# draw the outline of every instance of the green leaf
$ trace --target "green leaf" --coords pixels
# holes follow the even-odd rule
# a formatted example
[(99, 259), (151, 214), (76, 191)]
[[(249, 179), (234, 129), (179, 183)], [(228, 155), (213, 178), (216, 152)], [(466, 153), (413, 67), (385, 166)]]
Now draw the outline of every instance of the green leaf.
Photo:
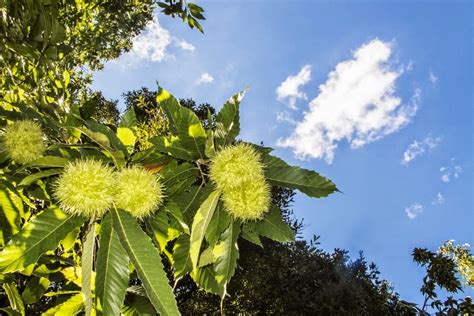
[(210, 246), (210, 247), (206, 249), (202, 252), (200, 257), (199, 260), (198, 267), (203, 267), (210, 264), (214, 263), (215, 260), (213, 252), (213, 246)]
[(227, 284), (230, 280), (235, 272), (239, 255), (239, 251), (238, 247), (237, 242), (240, 232), (240, 221), (233, 221), (229, 226), (223, 233), (221, 237), (220, 242), (214, 247), (213, 251), (213, 255), (215, 259), (214, 268), (216, 272), (216, 279), (218, 283), (223, 285), (225, 289)]
[(48, 251), (56, 249), (59, 243), (70, 231), (83, 224), (84, 220), (82, 218), (67, 214), (55, 206), (52, 206), (41, 213), (25, 224), (20, 232), (13, 236), (12, 240), (8, 243), (0, 254), (0, 271), (4, 273), (13, 272), (25, 269), (28, 266), (35, 263), (41, 255)]
[(239, 109), (240, 103), (245, 95), (246, 90), (243, 91), (232, 96), (224, 105), (217, 115), (216, 120), (215, 139), (215, 143), (218, 149), (224, 146), (233, 142), (240, 132), (240, 124)]
[(55, 175), (57, 175), (63, 172), (63, 168), (53, 168), (34, 173), (29, 175), (22, 179), (20, 183), (19, 182), (19, 186), (27, 186), (41, 179)]
[(67, 158), (55, 156), (45, 156), (37, 159), (23, 166), (26, 168), (34, 167), (45, 168), (63, 168), (70, 160)]
[(11, 283), (7, 282), (9, 283), (4, 283), (2, 286), (4, 290), (7, 295), (11, 308), (21, 313), (21, 315), (25, 315), (25, 311), (24, 304), (16, 286), (14, 282)]
[(39, 301), (48, 288), (50, 284), (51, 283), (49, 279), (42, 277), (32, 277), (27, 283), (25, 289), (22, 294), (23, 301), (27, 304), (33, 304)]
[(219, 238), (220, 234), (230, 225), (231, 219), (227, 212), (224, 209), (222, 203), (219, 203), (217, 206), (209, 225), (208, 229), (206, 230), (205, 237), (208, 243), (212, 245), (216, 243)]
[(205, 152), (206, 156), (210, 158), (214, 157), (216, 153), (214, 139), (214, 133), (212, 130), (208, 130), (207, 133), (207, 138), (205, 148)]
[(21, 210), (17, 209), (19, 205), (13, 201), (17, 198), (15, 194), (8, 189), (0, 186), (0, 240), (2, 245), (15, 234), (20, 230), (21, 224)]
[(182, 146), (179, 137), (172, 135), (168, 137), (162, 136), (156, 136), (149, 139), (149, 141), (153, 144), (155, 149), (160, 152), (181, 160), (194, 161), (195, 157), (192, 151)]
[(253, 231), (245, 224), (244, 224), (242, 228), (241, 236), (248, 241), (253, 243), (263, 248), (263, 245), (260, 239), (258, 234)]
[(113, 220), (114, 230), (118, 233), (120, 241), (127, 253), (134, 266), (151, 302), (158, 311), (163, 315), (179, 315), (179, 313), (174, 295), (172, 290), (168, 283), (167, 275), (164, 271), (159, 252), (153, 245), (149, 237), (145, 234), (132, 216), (128, 213), (122, 210), (113, 209), (111, 212)]
[(130, 128), (126, 127), (118, 127), (117, 130), (117, 136), (122, 143), (126, 146), (134, 146), (137, 138), (136, 137), (134, 133)]
[(86, 316), (90, 316), (93, 309), (93, 304), (91, 291), (92, 291), (93, 260), (94, 256), (95, 246), (95, 218), (93, 217), (90, 221), (85, 239), (83, 243), (81, 266), (82, 278), (82, 291), (84, 304), (85, 308), (85, 312)]
[(195, 214), (192, 226), (191, 235), (190, 254), (194, 269), (198, 264), (199, 255), (204, 237), (209, 224), (211, 220), (215, 210), (221, 194), (221, 190), (217, 190), (212, 193), (209, 196), (202, 204), (201, 206)]
[(185, 233), (189, 235), (190, 235), (190, 230), (188, 225), (185, 221), (181, 212), (178, 205), (174, 202), (168, 202), (165, 206), (165, 208), (172, 217), (178, 222), (181, 227), (181, 230)]
[(123, 308), (122, 311), (123, 316), (139, 316), (148, 315), (152, 316), (156, 315), (155, 308), (154, 310), (153, 306), (147, 298), (139, 295), (131, 295), (127, 299), (126, 303)]
[(169, 197), (180, 193), (185, 189), (192, 185), (195, 182), (198, 175), (198, 169), (194, 165), (187, 163), (178, 164), (176, 160), (174, 160), (166, 165), (160, 173), (164, 187), (166, 188), (166, 196)]
[(201, 268), (195, 268), (190, 274), (193, 279), (198, 285), (199, 287), (207, 292), (213, 293), (223, 297), (225, 290), (222, 284), (218, 283), (216, 280), (216, 275), (213, 266), (209, 265)]
[(190, 236), (184, 235), (178, 237), (174, 245), (173, 250), (172, 259), (173, 257), (174, 278), (177, 279), (183, 276), (192, 271), (192, 264), (190, 256)]
[(109, 315), (119, 315), (125, 296), (128, 284), (129, 274), (128, 266), (129, 260), (127, 254), (121, 245), (118, 235), (113, 229), (111, 216), (108, 213), (101, 222), (100, 243), (96, 263), (96, 287), (95, 291), (96, 295), (96, 306), (98, 314)]
[(193, 111), (180, 105), (178, 101), (167, 91), (161, 88), (160, 87), (156, 99), (158, 104), (162, 107), (170, 123), (170, 129), (173, 134), (179, 138), (175, 147), (180, 147), (189, 151), (192, 155), (192, 160), (205, 159), (205, 145), (207, 137), (206, 132), (199, 119)]
[(253, 231), (258, 234), (279, 242), (288, 242), (294, 240), (294, 233), (288, 225), (283, 221), (280, 210), (276, 207), (272, 206), (269, 212), (265, 215), (263, 219), (257, 222), (248, 223), (249, 228)]
[(169, 218), (167, 213), (160, 210), (152, 217), (147, 218), (145, 222), (146, 223), (147, 231), (152, 234), (156, 245), (157, 245), (160, 252), (164, 250), (168, 241), (168, 234)]
[(119, 125), (119, 127), (126, 127), (130, 129), (134, 129), (137, 125), (138, 122), (136, 116), (135, 112), (132, 106), (122, 115)]
[(210, 184), (206, 186), (192, 186), (188, 188), (182, 193), (174, 197), (174, 200), (178, 205), (184, 217), (186, 222), (190, 224), (192, 221), (196, 212), (200, 206), (208, 197), (214, 189)]
[(309, 196), (318, 198), (325, 197), (338, 190), (335, 184), (330, 180), (320, 175), (316, 172), (295, 166), (290, 166), (279, 158), (265, 154), (262, 155), (264, 164), (266, 165), (265, 171), (265, 175), (270, 184), (276, 186), (284, 187), (292, 189), (296, 189)]
[(69, 299), (62, 303), (48, 310), (44, 313), (41, 315), (46, 316), (51, 316), (76, 315), (84, 308), (82, 294), (80, 293), (70, 297)]

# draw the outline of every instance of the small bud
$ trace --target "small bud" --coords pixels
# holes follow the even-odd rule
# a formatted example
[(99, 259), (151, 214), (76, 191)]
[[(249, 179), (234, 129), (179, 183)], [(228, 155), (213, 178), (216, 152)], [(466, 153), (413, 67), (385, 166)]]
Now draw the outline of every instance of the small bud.
[(155, 175), (140, 167), (133, 167), (124, 169), (119, 172), (116, 177), (115, 200), (116, 206), (127, 211), (137, 218), (141, 219), (150, 215), (156, 210), (163, 200), (163, 187)]
[(45, 150), (45, 146), (43, 138), (43, 134), (40, 125), (31, 120), (21, 120), (23, 121), (18, 121), (6, 127), (3, 137), (4, 146), (9, 157), (16, 162), (21, 164), (25, 164), (35, 160), (41, 157)]
[(55, 184), (54, 195), (62, 209), (69, 213), (89, 218), (93, 216), (99, 217), (103, 215), (107, 210), (111, 208), (114, 200), (114, 188), (115, 180), (113, 172), (111, 168), (98, 161), (87, 159), (89, 160), (78, 160), (68, 164), (64, 169), (63, 173), (58, 179)]

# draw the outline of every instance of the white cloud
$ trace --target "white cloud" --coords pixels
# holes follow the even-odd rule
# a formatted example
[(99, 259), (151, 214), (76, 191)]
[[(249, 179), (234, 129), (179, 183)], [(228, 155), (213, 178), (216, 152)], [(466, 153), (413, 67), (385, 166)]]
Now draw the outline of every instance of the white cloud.
[(201, 85), (199, 84), (208, 83), (212, 83), (214, 81), (214, 77), (208, 73), (206, 72), (205, 72), (196, 80), (196, 84)]
[(432, 71), (430, 71), (429, 75), (429, 79), (431, 83), (435, 84), (438, 80), (438, 79)]
[[(463, 171), (462, 167), (459, 165), (454, 165), (452, 166), (442, 167), (440, 168), (441, 176), (441, 180), (446, 183), (451, 181), (452, 177), (456, 179), (460, 177), (460, 175)], [(454, 159), (452, 159), (452, 162), (454, 162)]]
[(187, 42), (184, 40), (177, 40), (176, 45), (179, 47), (184, 50), (191, 51), (195, 51), (196, 47), (192, 44)]
[(139, 59), (156, 62), (160, 62), (173, 56), (168, 54), (167, 49), (171, 42), (171, 36), (168, 30), (161, 27), (157, 19), (155, 18), (148, 23), (144, 31), (133, 39), (133, 48), (128, 54), (132, 57)]
[(281, 112), (277, 112), (277, 116), (276, 118), (278, 122), (284, 122), (292, 125), (296, 125), (297, 123), (293, 118), (289, 112), (288, 111), (285, 111)]
[(418, 203), (415, 203), (405, 208), (405, 211), (409, 219), (413, 220), (414, 219), (423, 212), (424, 209), (422, 205)]
[(417, 110), (421, 92), (418, 88), (407, 104), (402, 104), (402, 100), (395, 94), (396, 90), (395, 82), (404, 70), (391, 70), (389, 66), (392, 49), (391, 44), (375, 39), (359, 47), (353, 54), (352, 58), (339, 63), (329, 75), (327, 81), (319, 87), (319, 95), (309, 103), (309, 109), (288, 138), (278, 140), (278, 145), (284, 147), (291, 147), (296, 157), (300, 159), (313, 158), (325, 159), (328, 163), (332, 163), (338, 143), (345, 139), (350, 143), (352, 148), (361, 147), (395, 132), (410, 122)]
[(407, 165), (413, 160), (419, 156), (423, 155), (426, 151), (430, 151), (437, 147), (441, 141), (440, 137), (435, 138), (427, 137), (421, 141), (416, 140), (411, 143), (406, 150), (403, 155), (402, 164)]
[(291, 109), (296, 109), (296, 101), (299, 99), (307, 100), (307, 95), (299, 90), (303, 86), (311, 80), (311, 65), (305, 65), (300, 71), (297, 75), (291, 75), (286, 78), (280, 85), (276, 90), (277, 98), (279, 101), (284, 102), (288, 104)]
[(445, 203), (445, 199), (443, 195), (442, 196), (441, 192), (438, 192), (437, 196), (436, 197), (433, 201), (432, 204), (435, 205), (441, 205)]

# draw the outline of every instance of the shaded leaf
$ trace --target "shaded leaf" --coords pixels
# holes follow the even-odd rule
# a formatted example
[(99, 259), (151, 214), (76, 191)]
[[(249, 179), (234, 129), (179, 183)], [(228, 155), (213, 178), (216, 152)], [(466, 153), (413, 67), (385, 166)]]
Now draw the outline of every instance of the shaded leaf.
[(108, 213), (104, 218), (101, 223), (100, 241), (96, 264), (96, 287), (95, 291), (96, 295), (96, 306), (98, 314), (109, 315), (116, 315), (120, 314), (121, 307), (124, 300), (127, 289), (129, 276), (128, 264), (129, 262), (127, 254), (120, 243), (119, 237), (113, 229), (111, 216)]
[(4, 273), (17, 271), (25, 269), (29, 265), (35, 263), (41, 255), (47, 251), (56, 249), (59, 243), (70, 231), (83, 224), (84, 219), (68, 214), (56, 207), (52, 206), (41, 213), (25, 224), (20, 232), (13, 236), (12, 240), (8, 243), (0, 254), (0, 271)]
[(305, 169), (295, 166), (290, 166), (279, 158), (266, 154), (263, 157), (263, 161), (266, 166), (265, 171), (265, 175), (270, 184), (273, 185), (292, 189), (296, 189), (309, 196), (318, 198), (325, 197), (338, 190), (335, 184), (330, 180), (318, 174), (317, 172)]
[(238, 247), (237, 242), (240, 232), (240, 227), (241, 223), (238, 221), (233, 221), (229, 226), (222, 234), (220, 241), (213, 249), (213, 255), (215, 259), (214, 267), (216, 272), (216, 278), (217, 282), (225, 287), (232, 277), (234, 275), (239, 255), (239, 251)]
[(221, 190), (217, 190), (212, 193), (209, 196), (201, 205), (194, 217), (192, 226), (191, 235), (190, 254), (194, 269), (198, 265), (198, 261), (202, 243), (207, 229), (215, 210), (219, 199), (221, 194)]
[(232, 96), (224, 105), (217, 115), (216, 120), (215, 139), (215, 143), (218, 148), (222, 148), (221, 147), (231, 143), (237, 137), (240, 132), (240, 124), (239, 109), (240, 103), (244, 96), (245, 96), (246, 90), (243, 91)]
[(158, 250), (153, 245), (149, 237), (145, 234), (132, 216), (128, 213), (122, 210), (115, 209), (111, 211), (114, 229), (118, 233), (120, 241), (130, 258), (147, 293), (148, 297), (156, 309), (163, 315), (179, 315), (179, 313), (174, 295), (172, 290), (168, 283), (168, 279), (164, 270)]
[(280, 211), (276, 206), (272, 206), (270, 211), (265, 215), (263, 219), (257, 222), (249, 223), (248, 225), (251, 230), (258, 234), (279, 242), (288, 242), (294, 240), (294, 233), (291, 229), (283, 220)]

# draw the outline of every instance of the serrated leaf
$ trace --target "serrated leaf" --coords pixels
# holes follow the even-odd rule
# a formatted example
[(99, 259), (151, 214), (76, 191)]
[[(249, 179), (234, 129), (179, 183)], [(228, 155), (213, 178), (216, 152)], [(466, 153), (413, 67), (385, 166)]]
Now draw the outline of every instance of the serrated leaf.
[(21, 213), (16, 203), (12, 200), (15, 198), (11, 195), (15, 194), (6, 188), (0, 187), (0, 229), (1, 227), (0, 236), (0, 240), (2, 245), (6, 243), (8, 239), (19, 231), (21, 226)]
[(205, 159), (205, 145), (207, 137), (206, 133), (199, 119), (193, 111), (180, 105), (178, 101), (165, 90), (160, 88), (156, 97), (157, 102), (163, 109), (170, 123), (170, 131), (180, 139), (175, 143), (175, 147), (180, 147), (187, 150), (191, 153), (193, 160), (201, 159)]
[(12, 281), (12, 283), (8, 282), (9, 283), (4, 283), (2, 286), (4, 290), (7, 295), (11, 308), (16, 311), (20, 313), (22, 314), (20, 315), (25, 315), (25, 311), (24, 304), (16, 286)]
[(174, 202), (168, 202), (165, 206), (165, 208), (168, 212), (177, 222), (180, 226), (182, 231), (187, 234), (190, 235), (190, 230), (188, 225), (185, 221), (181, 212), (178, 205)]
[(221, 147), (231, 143), (237, 137), (240, 132), (240, 124), (239, 109), (240, 103), (244, 96), (245, 96), (246, 90), (242, 91), (243, 92), (238, 93), (233, 96), (224, 104), (222, 108), (217, 115), (216, 119), (215, 140), (216, 147), (221, 148)]
[(225, 291), (223, 284), (218, 283), (216, 280), (216, 275), (213, 266), (209, 265), (201, 268), (195, 268), (190, 274), (192, 278), (200, 288), (208, 292), (216, 294), (222, 297), (224, 295)]
[(43, 295), (46, 291), (51, 283), (49, 279), (42, 277), (32, 277), (26, 284), (25, 289), (22, 294), (23, 301), (27, 304), (33, 304), (39, 301), (39, 300)]
[(201, 205), (194, 217), (192, 226), (191, 235), (190, 254), (194, 269), (198, 265), (198, 261), (202, 243), (205, 236), (206, 231), (211, 220), (217, 205), (219, 199), (221, 194), (221, 190), (217, 190), (212, 193), (209, 196)]
[(101, 222), (100, 243), (96, 263), (96, 306), (98, 314), (109, 315), (119, 315), (125, 296), (127, 290), (129, 275), (128, 265), (129, 261), (128, 256), (120, 243), (119, 237), (113, 229), (111, 216), (108, 213)]
[(156, 136), (149, 139), (149, 141), (153, 144), (155, 149), (160, 152), (175, 158), (183, 160), (192, 161), (194, 160), (194, 156), (193, 151), (183, 147), (180, 142), (178, 137), (172, 135), (168, 137), (162, 136)]
[(164, 270), (160, 255), (158, 251), (153, 245), (149, 237), (145, 234), (132, 216), (128, 213), (122, 210), (111, 210), (114, 230), (118, 233), (120, 241), (127, 253), (134, 266), (151, 302), (158, 311), (163, 315), (179, 315), (179, 313), (174, 295), (172, 290), (168, 283), (168, 279)]
[(214, 133), (212, 130), (208, 130), (207, 133), (207, 138), (205, 146), (205, 152), (206, 156), (210, 158), (214, 157), (216, 153), (214, 139)]
[(177, 161), (174, 160), (168, 164), (161, 170), (160, 175), (162, 178), (162, 182), (166, 190), (166, 195), (169, 197), (181, 192), (186, 188), (193, 184), (196, 180), (198, 174), (198, 170), (194, 165), (187, 163), (183, 163), (178, 165)]
[(241, 235), (241, 237), (248, 241), (253, 243), (263, 248), (263, 245), (260, 239), (258, 234), (251, 230), (248, 226), (244, 224), (242, 228)]
[(200, 256), (199, 261), (198, 267), (200, 267), (200, 268), (210, 264), (214, 263), (215, 260), (213, 252), (213, 247), (211, 246), (203, 251)]
[(224, 209), (222, 203), (219, 203), (217, 206), (212, 218), (209, 224), (209, 226), (205, 233), (205, 237), (208, 243), (212, 245), (216, 243), (219, 238), (220, 234), (230, 225), (231, 219), (227, 212)]
[(127, 298), (126, 303), (122, 309), (122, 316), (129, 316), (156, 315), (155, 309), (148, 299), (148, 298), (138, 295), (129, 295), (132, 297)]
[(25, 224), (20, 232), (13, 236), (12, 240), (8, 243), (0, 254), (0, 271), (4, 273), (22, 270), (31, 264), (34, 264), (42, 254), (48, 251), (56, 249), (60, 241), (72, 230), (82, 225), (85, 220), (80, 217), (74, 216), (66, 213), (54, 206), (45, 210)]
[(196, 212), (200, 206), (208, 197), (214, 189), (210, 184), (206, 186), (192, 186), (179, 195), (174, 197), (174, 202), (177, 203), (184, 217), (185, 221), (189, 224), (191, 224), (193, 219)]
[(173, 248), (173, 252), (172, 256), (173, 260), (174, 278), (177, 279), (185, 275), (190, 272), (191, 272), (192, 268), (192, 264), (190, 256), (190, 236), (184, 235), (178, 237), (175, 243)]
[(317, 172), (305, 169), (295, 166), (290, 166), (279, 158), (269, 155), (262, 155), (263, 161), (266, 167), (265, 170), (265, 175), (270, 184), (273, 185), (292, 189), (296, 189), (309, 196), (318, 198), (325, 197), (338, 190), (335, 184), (330, 180), (318, 174)]
[(276, 207), (272, 206), (269, 212), (265, 214), (264, 218), (256, 222), (252, 222), (247, 224), (251, 230), (258, 234), (279, 242), (288, 242), (294, 240), (294, 233), (288, 225), (283, 221), (280, 210)]
[(168, 234), (169, 218), (167, 213), (159, 209), (153, 217), (150, 217), (145, 220), (147, 231), (152, 235), (156, 245), (157, 245), (160, 252), (164, 250), (168, 241)]
[(222, 234), (220, 241), (213, 249), (213, 255), (215, 259), (214, 268), (216, 272), (216, 279), (218, 283), (224, 286), (228, 283), (234, 274), (237, 265), (237, 261), (239, 256), (239, 251), (238, 247), (237, 242), (240, 232), (240, 221), (233, 221), (229, 226)]
[(70, 160), (67, 158), (56, 156), (45, 156), (37, 159), (23, 166), (26, 168), (36, 167), (43, 168), (43, 167), (52, 168), (56, 167), (57, 168), (63, 168)]
[(119, 125), (119, 127), (126, 127), (130, 129), (134, 129), (137, 125), (138, 122), (136, 116), (135, 112), (132, 106), (122, 115)]
[(20, 183), (19, 182), (19, 186), (27, 186), (37, 181), (38, 180), (62, 173), (63, 172), (63, 168), (53, 168), (45, 170), (35, 173), (31, 174), (22, 179)]
[(62, 303), (48, 310), (41, 315), (46, 316), (55, 316), (72, 315), (76, 315), (81, 311), (82, 311), (84, 307), (81, 293), (80, 293), (70, 297), (69, 299)]
[(82, 280), (81, 287), (86, 316), (90, 316), (93, 309), (92, 292), (92, 286), (93, 264), (94, 255), (95, 249), (95, 218), (92, 218), (90, 221), (83, 245), (81, 263)]

